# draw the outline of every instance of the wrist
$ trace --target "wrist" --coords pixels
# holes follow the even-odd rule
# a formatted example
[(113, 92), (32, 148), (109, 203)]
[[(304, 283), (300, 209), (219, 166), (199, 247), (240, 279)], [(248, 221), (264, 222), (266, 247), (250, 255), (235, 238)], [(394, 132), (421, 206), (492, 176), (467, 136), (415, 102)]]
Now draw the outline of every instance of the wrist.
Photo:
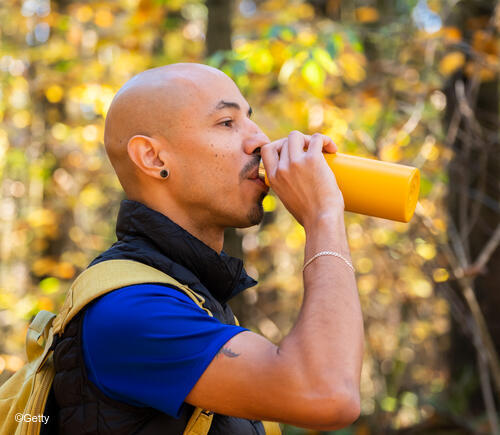
[(305, 253), (306, 259), (323, 250), (336, 250), (350, 260), (350, 251), (347, 239), (343, 211), (332, 211), (334, 212), (317, 213), (314, 219), (305, 222), (304, 226), (306, 235), (306, 240)]
[(304, 263), (303, 268), (303, 272), (309, 264), (310, 264), (319, 257), (322, 256), (333, 256), (341, 259), (349, 268), (352, 272), (355, 272), (354, 268), (351, 261), (352, 261), (349, 256), (349, 260), (348, 258), (340, 253), (335, 251), (320, 251)]
[(344, 212), (343, 210), (334, 209), (334, 210), (323, 211), (316, 213), (307, 219), (304, 219), (303, 225), (306, 233), (310, 233), (316, 231), (330, 231), (335, 229), (339, 229), (345, 233)]

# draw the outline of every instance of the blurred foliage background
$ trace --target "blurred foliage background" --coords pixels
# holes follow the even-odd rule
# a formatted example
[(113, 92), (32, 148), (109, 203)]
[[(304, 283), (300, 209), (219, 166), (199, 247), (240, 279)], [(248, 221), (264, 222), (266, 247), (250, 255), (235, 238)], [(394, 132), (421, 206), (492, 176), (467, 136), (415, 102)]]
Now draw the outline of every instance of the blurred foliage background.
[[(123, 193), (103, 150), (103, 121), (114, 94), (131, 76), (145, 69), (178, 61), (204, 62), (222, 69), (234, 79), (255, 110), (255, 120), (273, 140), (293, 130), (328, 133), (342, 151), (420, 167), (422, 175), (420, 199), (414, 219), (407, 225), (346, 212), (346, 224), (365, 319), (366, 347), (362, 377), (362, 415), (356, 423), (338, 434), (442, 434), (499, 433), (497, 406), (500, 395), (500, 321), (497, 311), (500, 306), (500, 243), (499, 48), (500, 9), (494, 0), (239, 0), (106, 0), (84, 1), (54, 0), (1, 0), (0, 15), (0, 384), (24, 364), (24, 338), (28, 322), (39, 309), (57, 311), (73, 278), (115, 240), (114, 223)], [(244, 258), (247, 270), (261, 284), (235, 299), (232, 305), (242, 324), (276, 342), (290, 331), (301, 303), (304, 232), (272, 193), (264, 200), (266, 215), (260, 227), (227, 231), (225, 252)], [(318, 433), (285, 426), (285, 434)]]

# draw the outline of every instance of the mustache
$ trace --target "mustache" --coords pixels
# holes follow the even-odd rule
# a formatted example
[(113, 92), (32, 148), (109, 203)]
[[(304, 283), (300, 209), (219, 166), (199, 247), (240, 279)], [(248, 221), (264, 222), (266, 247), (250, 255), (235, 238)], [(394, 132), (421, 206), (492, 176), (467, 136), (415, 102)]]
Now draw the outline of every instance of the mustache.
[(247, 163), (243, 168), (240, 173), (240, 180), (243, 180), (249, 177), (247, 176), (254, 171), (259, 166), (261, 158), (260, 155), (256, 155), (256, 157), (252, 160)]

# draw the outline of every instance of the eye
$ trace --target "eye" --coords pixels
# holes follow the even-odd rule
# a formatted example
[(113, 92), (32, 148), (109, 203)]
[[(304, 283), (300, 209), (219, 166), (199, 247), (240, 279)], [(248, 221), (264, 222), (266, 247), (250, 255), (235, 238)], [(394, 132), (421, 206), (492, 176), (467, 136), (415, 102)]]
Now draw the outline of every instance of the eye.
[(233, 126), (233, 122), (235, 121), (232, 120), (226, 120), (222, 121), (219, 125), (223, 125), (223, 126), (231, 128)]

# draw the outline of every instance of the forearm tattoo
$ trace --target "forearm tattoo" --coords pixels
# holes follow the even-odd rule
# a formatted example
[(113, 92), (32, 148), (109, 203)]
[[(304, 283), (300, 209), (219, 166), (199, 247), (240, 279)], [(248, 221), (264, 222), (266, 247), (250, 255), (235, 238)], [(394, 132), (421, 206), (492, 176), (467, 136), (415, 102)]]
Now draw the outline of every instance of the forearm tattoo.
[(231, 358), (233, 358), (237, 357), (241, 354), (233, 352), (229, 347), (223, 347), (218, 351), (219, 352), (215, 355), (218, 356), (221, 354)]

